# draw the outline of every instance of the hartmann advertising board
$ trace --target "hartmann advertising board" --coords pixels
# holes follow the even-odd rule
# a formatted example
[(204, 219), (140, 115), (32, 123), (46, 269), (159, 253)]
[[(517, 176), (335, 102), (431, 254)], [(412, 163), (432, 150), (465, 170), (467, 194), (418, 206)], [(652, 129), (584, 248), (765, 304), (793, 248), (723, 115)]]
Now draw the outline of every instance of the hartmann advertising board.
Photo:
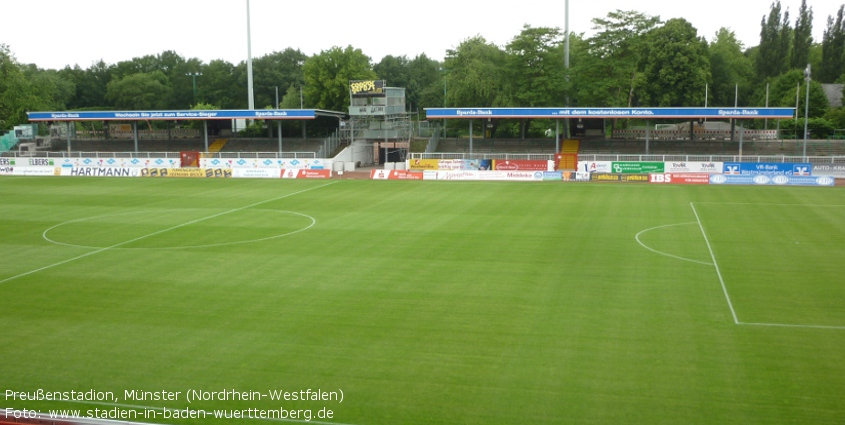
[(97, 166), (89, 167), (71, 167), (63, 166), (61, 169), (61, 176), (68, 176), (93, 177), (137, 177), (141, 176), (142, 168), (132, 167), (101, 167)]
[(723, 174), (728, 175), (772, 175), (795, 176), (810, 176), (812, 171), (812, 163), (761, 163), (739, 162), (724, 162)]
[(710, 175), (710, 183), (716, 185), (769, 185), (792, 186), (835, 186), (835, 180), (833, 177), (823, 176), (798, 176), (776, 175), (757, 174), (755, 175)]

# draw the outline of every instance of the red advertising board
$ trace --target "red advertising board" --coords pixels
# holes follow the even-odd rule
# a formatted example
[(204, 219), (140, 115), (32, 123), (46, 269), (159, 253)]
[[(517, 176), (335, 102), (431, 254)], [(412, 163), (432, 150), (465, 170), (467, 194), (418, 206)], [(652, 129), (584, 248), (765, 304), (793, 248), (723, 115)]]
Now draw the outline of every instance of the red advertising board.
[(386, 180), (423, 180), (423, 172), (413, 172), (405, 170), (371, 170), (371, 179)]
[(548, 171), (548, 160), (493, 160), (493, 170), (500, 171)]
[(282, 169), (280, 174), (281, 178), (294, 179), (327, 179), (331, 178), (331, 170), (325, 169)]
[(678, 174), (672, 173), (664, 173), (660, 174), (649, 174), (649, 183), (676, 184), (710, 184), (710, 174), (702, 173), (682, 173)]

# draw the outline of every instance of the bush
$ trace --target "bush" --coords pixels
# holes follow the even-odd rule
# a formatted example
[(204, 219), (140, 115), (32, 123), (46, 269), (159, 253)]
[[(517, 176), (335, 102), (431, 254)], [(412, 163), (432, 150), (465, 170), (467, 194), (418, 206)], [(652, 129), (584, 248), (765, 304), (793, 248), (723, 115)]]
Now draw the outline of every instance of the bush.
[[(823, 118), (810, 118), (807, 124), (809, 132), (809, 138), (818, 139), (826, 139), (834, 132), (835, 126), (830, 120)], [(789, 132), (793, 132), (800, 139), (804, 139), (804, 119), (802, 118), (781, 121), (780, 128), (782, 131)]]

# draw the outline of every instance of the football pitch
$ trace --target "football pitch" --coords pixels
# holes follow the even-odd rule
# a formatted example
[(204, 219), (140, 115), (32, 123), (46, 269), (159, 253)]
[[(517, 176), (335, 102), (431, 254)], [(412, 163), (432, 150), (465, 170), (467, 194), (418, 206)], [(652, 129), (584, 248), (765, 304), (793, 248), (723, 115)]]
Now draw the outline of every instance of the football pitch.
[(0, 407), (165, 424), (220, 424), (325, 423), (355, 425), (422, 424), (841, 424), (845, 415), (845, 193), (841, 188), (695, 186), (634, 184), (556, 183), (157, 179), (0, 177)]

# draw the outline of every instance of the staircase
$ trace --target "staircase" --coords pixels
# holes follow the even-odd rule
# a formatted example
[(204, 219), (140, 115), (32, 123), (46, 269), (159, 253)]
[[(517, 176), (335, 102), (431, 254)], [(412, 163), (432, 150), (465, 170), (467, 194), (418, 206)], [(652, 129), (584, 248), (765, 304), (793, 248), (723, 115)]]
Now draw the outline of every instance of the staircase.
[(209, 153), (216, 153), (221, 151), (228, 141), (228, 139), (224, 138), (217, 138), (209, 147)]
[(576, 170), (578, 163), (578, 155), (580, 147), (580, 141), (578, 140), (566, 139), (562, 144), (561, 151), (558, 155), (558, 165), (557, 169), (562, 170)]

